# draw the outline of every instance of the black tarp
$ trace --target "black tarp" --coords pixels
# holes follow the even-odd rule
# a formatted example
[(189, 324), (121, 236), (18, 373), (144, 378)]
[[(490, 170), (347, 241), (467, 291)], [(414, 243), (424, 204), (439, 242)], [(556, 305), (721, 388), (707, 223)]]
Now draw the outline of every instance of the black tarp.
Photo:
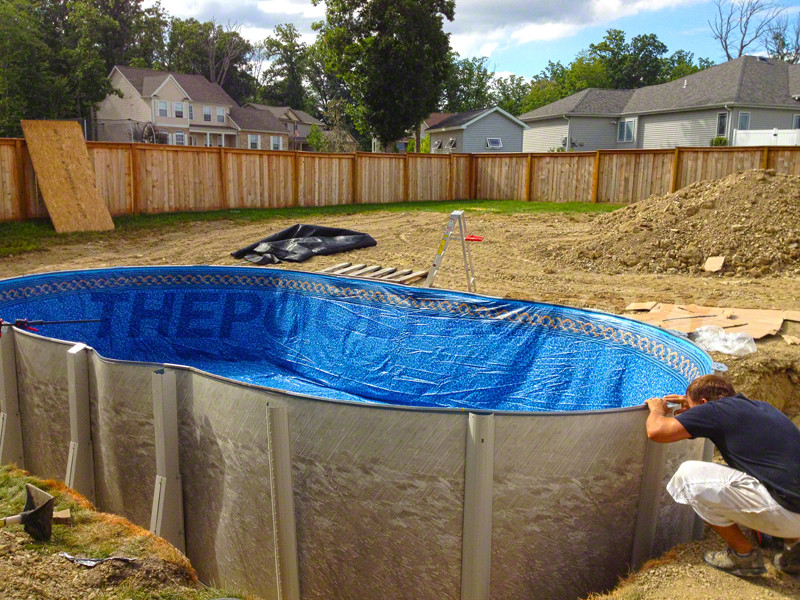
[(297, 224), (274, 234), (246, 247), (231, 253), (234, 258), (246, 260), (259, 265), (274, 264), (281, 262), (302, 262), (316, 255), (328, 255), (355, 249), (376, 246), (377, 242), (367, 234), (344, 229), (304, 224)]

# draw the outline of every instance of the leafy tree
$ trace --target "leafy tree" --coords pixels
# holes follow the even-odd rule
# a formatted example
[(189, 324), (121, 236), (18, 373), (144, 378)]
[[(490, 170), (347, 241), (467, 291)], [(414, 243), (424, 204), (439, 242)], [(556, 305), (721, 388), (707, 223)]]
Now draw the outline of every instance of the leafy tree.
[(331, 101), (339, 99), (351, 102), (352, 98), (348, 88), (343, 79), (334, 72), (326, 60), (327, 51), (324, 45), (324, 40), (320, 38), (307, 49), (306, 60), (306, 78), (308, 89), (306, 100), (306, 109), (311, 113), (324, 119), (324, 115), (328, 110), (328, 106)]
[(511, 114), (516, 116), (522, 114), (526, 99), (531, 89), (531, 83), (525, 80), (525, 78), (517, 75), (511, 75), (505, 78), (498, 78), (493, 82), (492, 87), (493, 103)]
[(315, 123), (310, 129), (306, 139), (307, 143), (311, 146), (313, 150), (318, 152), (322, 150), (325, 140), (322, 132), (318, 126)]
[(300, 42), (300, 35), (293, 23), (276, 26), (274, 36), (267, 37), (264, 41), (262, 51), (265, 58), (270, 63), (263, 75), (264, 86), (260, 92), (260, 97), (268, 103), (280, 105), (287, 105), (300, 109), (305, 106), (306, 92), (303, 84), (307, 68), (307, 56), (308, 50), (306, 44)]
[(667, 51), (667, 47), (653, 34), (638, 35), (632, 39), (630, 43), (625, 42), (625, 33), (617, 29), (609, 29), (601, 43), (589, 45), (589, 57), (594, 58), (601, 62), (609, 78), (609, 87), (617, 89), (632, 89), (652, 85), (659, 83), (663, 64), (661, 58)]
[(488, 61), (486, 57), (460, 59), (457, 52), (449, 52), (449, 69), (444, 85), (441, 107), (443, 112), (461, 112), (483, 108), (493, 105), (492, 84), (494, 73), (485, 66)]
[(663, 59), (661, 78), (661, 82), (666, 82), (681, 78), (707, 68), (713, 66), (713, 62), (705, 58), (699, 58), (696, 65), (694, 61), (694, 53), (678, 50), (668, 57)]
[[(427, 135), (422, 138), (419, 153), (430, 153), (430, 137), (431, 136)], [(411, 153), (415, 152), (415, 139), (409, 139), (409, 143), (406, 149), (406, 153)]]
[(372, 133), (385, 143), (403, 136), (406, 131), (415, 127), (437, 107), (448, 66), (449, 39), (442, 28), (444, 18), (453, 20), (455, 4), (453, 0), (327, 0), (326, 5), (326, 21), (318, 26), (326, 47), (326, 63), (331, 71), (340, 75), (350, 89), (354, 102), (348, 109), (358, 128), (364, 134)]

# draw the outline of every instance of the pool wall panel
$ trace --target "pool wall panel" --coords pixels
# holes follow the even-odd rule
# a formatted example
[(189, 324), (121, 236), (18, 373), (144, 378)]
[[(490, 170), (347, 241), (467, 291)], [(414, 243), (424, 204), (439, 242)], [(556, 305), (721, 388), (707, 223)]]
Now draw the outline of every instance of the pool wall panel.
[(423, 598), (460, 599), (461, 553), (467, 413), (428, 413), (309, 401), (286, 397), (290, 423), (302, 598), (312, 599), (380, 598), (385, 599)]
[(178, 372), (178, 413), (181, 474), (183, 489), (187, 555), (203, 581), (250, 591), (267, 600), (276, 597), (276, 577), (267, 437), (266, 407), (271, 395), (262, 391), (248, 389), (184, 370)]
[(585, 596), (589, 591), (612, 587), (620, 574), (625, 572), (631, 555), (646, 438), (643, 434), (645, 417), (644, 412), (631, 411), (622, 413), (555, 415), (521, 419), (498, 414), (495, 418), (495, 449), (491, 580), (490, 597), (494, 600), (528, 598), (560, 600)]
[(63, 480), (66, 474), (70, 435), (68, 378), (67, 371), (67, 352), (72, 344), (57, 343), (24, 333), (15, 332), (17, 379), (25, 466), (27, 470), (41, 477)]
[(95, 483), (97, 503), (102, 510), (123, 516), (138, 525), (149, 530), (156, 470), (152, 386), (153, 366), (108, 362), (92, 352), (89, 364), (91, 403), (91, 423), (95, 468)]

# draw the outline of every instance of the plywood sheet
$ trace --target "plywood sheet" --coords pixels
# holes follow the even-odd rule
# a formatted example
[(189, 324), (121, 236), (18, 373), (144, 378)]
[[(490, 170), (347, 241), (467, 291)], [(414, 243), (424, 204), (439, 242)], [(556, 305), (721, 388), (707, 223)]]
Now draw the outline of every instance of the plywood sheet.
[(94, 183), (95, 179), (80, 126), (75, 121), (22, 121), (21, 123), (43, 199), (57, 233), (80, 231), (105, 231), (114, 229), (114, 224), (107, 207)]
[(703, 326), (715, 326), (723, 328), (728, 332), (744, 332), (756, 339), (777, 334), (785, 320), (799, 315), (795, 311), (745, 309), (717, 307), (706, 307), (695, 305), (678, 305), (658, 303), (648, 312), (633, 314), (632, 318), (668, 329), (671, 329), (686, 333), (690, 333)]

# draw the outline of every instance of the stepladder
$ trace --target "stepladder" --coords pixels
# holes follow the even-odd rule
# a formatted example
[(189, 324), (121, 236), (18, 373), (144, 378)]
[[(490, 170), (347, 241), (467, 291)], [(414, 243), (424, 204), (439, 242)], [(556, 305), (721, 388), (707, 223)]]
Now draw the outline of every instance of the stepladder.
[(460, 238), (468, 291), (473, 292), (477, 292), (476, 280), (470, 248), (468, 242), (467, 230), (465, 218), (463, 210), (456, 210), (451, 213), (446, 227), (431, 268), (425, 281), (422, 287), (432, 287), (435, 278), (441, 266), (444, 256), (454, 235)]

